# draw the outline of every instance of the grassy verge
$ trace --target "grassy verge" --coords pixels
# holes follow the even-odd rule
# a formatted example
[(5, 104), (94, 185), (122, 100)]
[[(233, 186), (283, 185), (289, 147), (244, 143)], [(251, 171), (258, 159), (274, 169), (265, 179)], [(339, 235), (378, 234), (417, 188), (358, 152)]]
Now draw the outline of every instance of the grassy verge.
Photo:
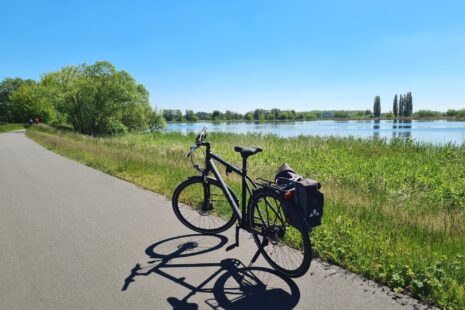
[(7, 123), (5, 124), (0, 124), (0, 133), (17, 130), (19, 129), (23, 129), (25, 127), (24, 124), (20, 124), (12, 123), (14, 124)]
[[(250, 171), (252, 175), (272, 178), (278, 166), (286, 161), (300, 173), (322, 181), (326, 200), (324, 223), (312, 233), (314, 252), (323, 259), (342, 266), (389, 286), (398, 292), (406, 292), (419, 299), (446, 308), (465, 309), (465, 181), (465, 146), (437, 146), (408, 142), (373, 139), (301, 137), (284, 139), (275, 136), (245, 135), (215, 133), (209, 136), (214, 151), (233, 163), (240, 164), (240, 158), (233, 150), (234, 145), (261, 145), (265, 151), (250, 158)], [(178, 183), (194, 173), (190, 163), (185, 157), (188, 149), (194, 140), (194, 135), (183, 135), (175, 133), (134, 134), (110, 138), (94, 138), (37, 127), (28, 130), (28, 136), (50, 149), (86, 164), (154, 191), (170, 196)], [(238, 194), (240, 185), (239, 178), (227, 177), (228, 182)]]

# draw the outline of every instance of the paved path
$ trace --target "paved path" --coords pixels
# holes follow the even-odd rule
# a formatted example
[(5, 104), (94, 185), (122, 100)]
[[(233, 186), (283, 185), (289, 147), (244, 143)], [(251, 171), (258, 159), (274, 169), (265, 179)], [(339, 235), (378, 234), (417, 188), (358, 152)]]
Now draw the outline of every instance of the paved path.
[[(0, 134), (0, 309), (171, 309), (224, 309), (288, 309), (292, 308), (307, 309), (407, 309), (421, 306), (408, 297), (393, 298), (394, 294), (383, 288), (336, 267), (314, 261), (308, 275), (295, 280), (285, 280), (274, 274), (261, 258), (253, 269), (244, 269), (255, 252), (255, 244), (245, 232), (241, 236), (241, 246), (230, 252), (224, 250), (227, 239), (232, 240), (233, 229), (221, 237), (210, 237), (198, 235), (186, 229), (177, 221), (166, 198), (52, 153), (25, 137), (23, 131)], [(174, 259), (170, 254), (177, 251), (185, 254)]]

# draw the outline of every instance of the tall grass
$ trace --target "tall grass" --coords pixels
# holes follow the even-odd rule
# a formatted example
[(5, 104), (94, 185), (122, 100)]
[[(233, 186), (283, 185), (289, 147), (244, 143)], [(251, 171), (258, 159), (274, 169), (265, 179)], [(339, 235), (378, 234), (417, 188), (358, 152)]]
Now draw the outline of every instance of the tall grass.
[[(396, 140), (310, 137), (281, 138), (269, 135), (213, 133), (209, 137), (213, 151), (227, 160), (240, 165), (240, 157), (233, 150), (234, 145), (260, 145), (265, 151), (250, 158), (250, 175), (272, 178), (278, 166), (286, 161), (300, 173), (321, 181), (326, 200), (324, 224), (313, 231), (312, 238), (315, 254), (325, 260), (342, 266), (392, 287), (396, 292), (406, 292), (419, 299), (446, 308), (465, 309), (465, 190), (465, 147), (452, 145), (440, 146)], [(30, 137), (47, 147), (86, 164), (170, 197), (176, 185), (188, 176), (195, 173), (185, 156), (194, 139), (194, 134), (184, 135), (177, 133), (132, 134), (119, 137), (94, 138), (47, 129), (33, 128), (27, 132)], [(226, 179), (238, 195), (241, 181), (236, 177), (231, 176)]]
[(5, 124), (0, 124), (0, 133), (12, 131), (22, 129), (25, 127), (24, 124), (10, 123), (3, 123)]

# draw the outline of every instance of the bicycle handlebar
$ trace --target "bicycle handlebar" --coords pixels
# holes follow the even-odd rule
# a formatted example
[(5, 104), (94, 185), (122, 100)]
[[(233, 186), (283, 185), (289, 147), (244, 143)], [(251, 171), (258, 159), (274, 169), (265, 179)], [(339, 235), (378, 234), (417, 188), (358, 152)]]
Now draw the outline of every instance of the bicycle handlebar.
[(205, 139), (207, 135), (206, 133), (207, 129), (207, 126), (204, 126), (201, 131), (196, 137), (196, 141), (195, 144), (193, 144), (189, 152), (186, 157), (190, 157), (193, 153), (202, 143)]
[(204, 126), (200, 133), (197, 135), (196, 139), (196, 143), (198, 144), (204, 141), (206, 137), (207, 126)]

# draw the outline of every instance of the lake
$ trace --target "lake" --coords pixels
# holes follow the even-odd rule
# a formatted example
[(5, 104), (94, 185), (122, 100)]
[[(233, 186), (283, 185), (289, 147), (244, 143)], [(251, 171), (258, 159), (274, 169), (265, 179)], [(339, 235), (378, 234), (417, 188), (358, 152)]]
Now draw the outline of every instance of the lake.
[(252, 133), (273, 134), (284, 137), (289, 137), (301, 135), (326, 136), (338, 136), (345, 137), (350, 136), (366, 138), (371, 137), (413, 139), (417, 141), (439, 144), (453, 143), (458, 145), (465, 143), (465, 122), (441, 120), (425, 121), (418, 120), (408, 121), (386, 120), (356, 120), (344, 121), (323, 120), (319, 121), (274, 122), (231, 122), (209, 123), (205, 122), (189, 123), (170, 123), (167, 127), (166, 131), (176, 131), (184, 133), (200, 131), (204, 125), (208, 125), (208, 132), (217, 131), (237, 133)]

